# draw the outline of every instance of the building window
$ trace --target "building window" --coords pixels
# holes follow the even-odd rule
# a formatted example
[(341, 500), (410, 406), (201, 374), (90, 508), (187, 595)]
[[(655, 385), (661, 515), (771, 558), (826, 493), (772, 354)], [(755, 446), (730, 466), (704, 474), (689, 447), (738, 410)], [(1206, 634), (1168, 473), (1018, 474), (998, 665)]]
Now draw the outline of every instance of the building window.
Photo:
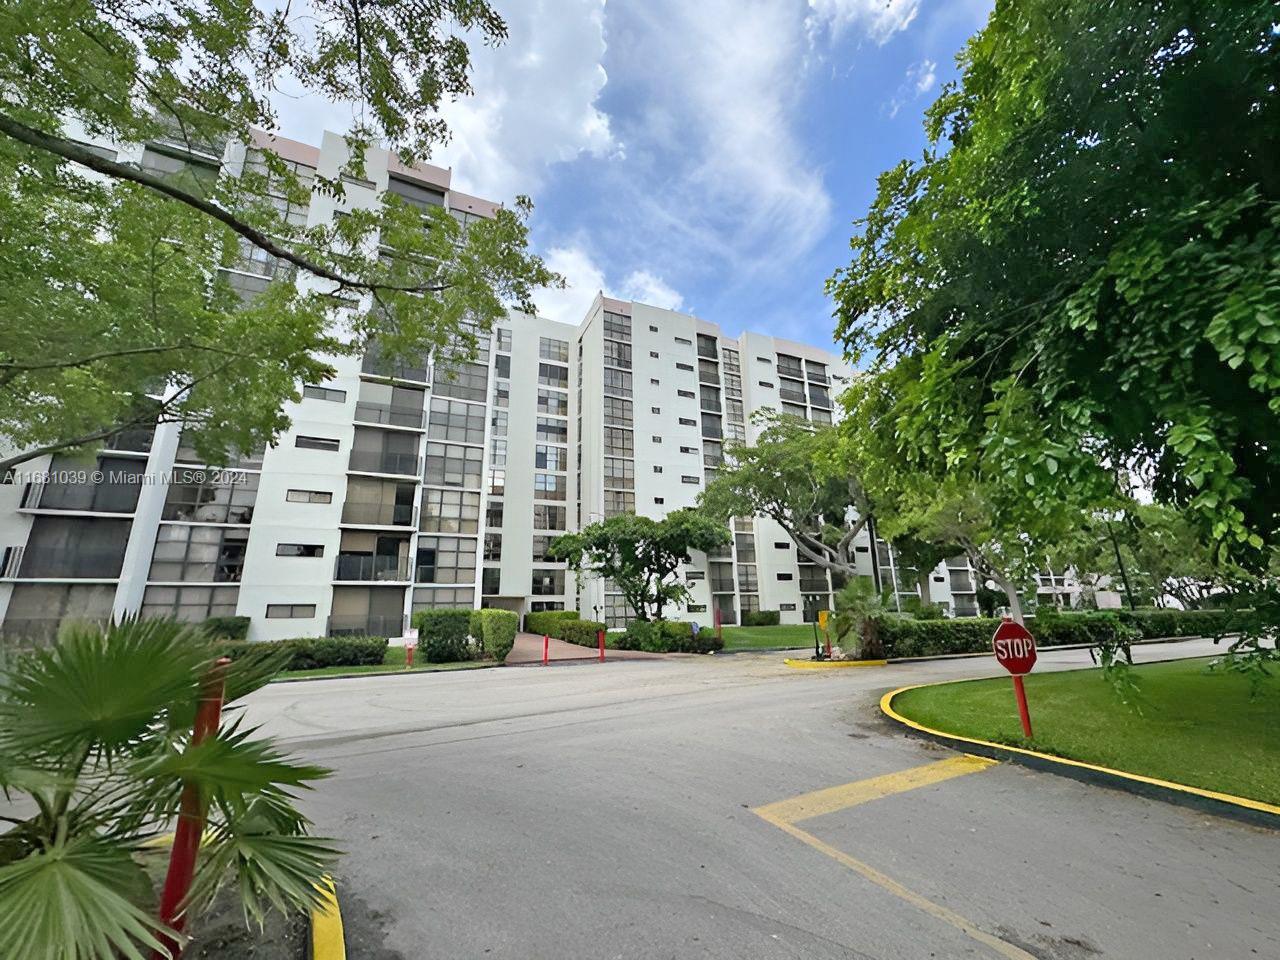
[(659, 328), (654, 325), (649, 325), (649, 331), (655, 333), (659, 332)]
[(534, 478), (534, 499), (553, 500), (565, 500), (567, 492), (567, 477), (562, 474), (549, 474), (535, 473)]
[(618, 396), (629, 397), (633, 396), (632, 381), (632, 374), (622, 370), (607, 368), (603, 372), (603, 382), (605, 392)]
[(569, 368), (547, 363), (539, 363), (538, 370), (538, 385), (567, 389), (569, 385)]
[(784, 354), (777, 354), (777, 370), (780, 375), (794, 377), (798, 379), (803, 378), (804, 374), (802, 364), (800, 358)]
[(796, 603), (781, 603), (779, 606), (780, 611), (787, 612), (791, 612), (796, 610)]
[(498, 327), (496, 332), (497, 334), (497, 349), (500, 351), (511, 352), (512, 348), (512, 334), (510, 329)]
[(427, 442), (424, 482), (428, 484), (479, 489), (481, 485), (483, 449), (436, 442)]
[(303, 386), (303, 397), (308, 398), (334, 402), (345, 402), (346, 396), (346, 391), (337, 389), (308, 384)]
[[(164, 520), (233, 524), (247, 524), (251, 522), (261, 475), (254, 473), (213, 472), (178, 468), (173, 473), (162, 514)], [(328, 500), (312, 500), (307, 502), (331, 502)], [(316, 493), (308, 491), (293, 491), (297, 493)]]
[(149, 580), (163, 582), (190, 581), (236, 583), (240, 581), (244, 563), (248, 536), (248, 530), (213, 526), (195, 526), (171, 524), (161, 524), (158, 529), (149, 576)]
[(485, 525), (489, 528), (502, 528), (504, 519), (504, 505), (503, 501), (497, 500), (492, 500), (487, 503)]
[(681, 446), (679, 451), (683, 454), (695, 454), (698, 452), (696, 448), (689, 446)]
[[(430, 402), (429, 417), (429, 437), (433, 440), (445, 440), (477, 444), (483, 443), (485, 430), (484, 415), (485, 409), (481, 406), (433, 396)], [(498, 411), (495, 416), (501, 413), (505, 418), (505, 412)]]
[(487, 568), (482, 571), (482, 584), (481, 589), (483, 595), (492, 596), (500, 594), (501, 570), (496, 568)]
[(478, 532), (481, 496), (478, 492), (467, 492), (460, 490), (445, 490), (425, 488), (422, 494), (422, 509), (419, 529), (424, 532), (456, 533), (473, 534)]
[(569, 344), (565, 341), (540, 336), (539, 343), (539, 355), (541, 359), (567, 363), (569, 358)]
[(678, 396), (682, 398), (692, 399), (696, 396), (692, 391), (684, 390), (678, 390)]
[(535, 446), (535, 469), (563, 472), (567, 470), (567, 458), (565, 448), (541, 444)]
[(663, 466), (659, 465), (653, 465), (653, 473), (658, 474), (663, 473)]
[(188, 586), (149, 586), (145, 589), (141, 614), (142, 618), (170, 617), (186, 622), (200, 622), (215, 616), (235, 616), (238, 597), (238, 586)]
[(533, 568), (532, 573), (532, 579), (531, 594), (536, 596), (563, 595), (565, 591), (565, 571), (561, 569), (545, 569)]
[(490, 461), (493, 466), (505, 466), (507, 455), (507, 440), (494, 438), (496, 439), (491, 440)]
[(604, 434), (605, 454), (624, 456), (633, 456), (634, 451), (633, 444), (633, 433), (629, 430), (612, 427), (604, 427)]
[[(501, 558), (503, 537), (501, 533), (487, 532), (484, 537), (483, 559), (487, 561), (499, 561)], [(487, 575), (490, 572), (487, 570), (483, 572)], [(483, 592), (492, 592), (486, 590)]]
[(609, 366), (625, 369), (630, 369), (632, 365), (632, 349), (630, 345), (609, 340), (605, 340), (603, 345), (604, 349), (603, 354), (604, 363)]
[(686, 338), (676, 336), (673, 340), (678, 344), (689, 346), (692, 346), (692, 341)]
[(661, 444), (662, 440), (661, 436), (655, 435), (651, 435), (651, 441), (655, 444)]
[(754, 565), (739, 565), (737, 569), (737, 578), (740, 591), (758, 591), (758, 586), (756, 569)]
[(538, 389), (538, 412), (560, 416), (568, 416), (568, 398), (566, 394), (547, 389)]
[(298, 503), (331, 503), (333, 495), (331, 491), (324, 491), (289, 489), (286, 493), (286, 501)]
[(301, 557), (308, 558), (323, 557), (325, 548), (323, 544), (278, 543), (276, 549), (276, 555), (283, 557)]
[(633, 401), (611, 397), (603, 397), (604, 424), (612, 426), (632, 427), (633, 423)]
[(565, 507), (555, 506), (549, 504), (535, 503), (533, 509), (533, 525), (535, 530), (567, 530), (567, 512)]
[(665, 497), (654, 497), (654, 504), (661, 505), (665, 504)]
[(295, 436), (295, 444), (296, 448), (323, 450), (328, 451), (338, 451), (340, 447), (340, 443), (339, 439), (299, 435)]
[(497, 407), (509, 407), (510, 401), (510, 385), (509, 381), (495, 381), (493, 397), (493, 405)]
[(536, 423), (536, 439), (540, 440), (567, 443), (568, 432), (567, 421), (556, 420), (538, 416)]
[(629, 459), (610, 457), (604, 457), (604, 486), (608, 488), (629, 489), (634, 488), (634, 461)]
[(686, 363), (677, 363), (676, 368), (683, 371), (692, 372), (695, 368), (691, 365)]
[(505, 470), (490, 470), (488, 476), (488, 483), (487, 488), (489, 496), (502, 497), (505, 492)]
[(415, 582), (451, 584), (475, 582), (477, 544), (475, 539), (459, 537), (420, 537), (418, 541)]
[(651, 407), (651, 413), (657, 415), (661, 413), (660, 407)]
[(792, 581), (794, 578), (793, 574), (788, 572), (782, 573), (777, 573), (777, 580), (782, 581)]
[(634, 618), (634, 613), (621, 595), (615, 594), (606, 594), (604, 608), (604, 619), (607, 627), (612, 628), (625, 627), (628, 620)]
[(459, 366), (437, 367), (433, 382), (436, 395), (477, 402), (483, 402), (487, 396), (488, 376), (488, 367), (476, 364), (464, 364)]
[(773, 546), (777, 549), (781, 549), (786, 550), (791, 548), (789, 542), (775, 542)]
[(758, 385), (765, 388), (770, 389), (774, 389), (774, 384), (770, 382), (765, 381), (761, 380), (763, 381), (758, 381)]
[(689, 484), (697, 484), (700, 482), (700, 478), (696, 476), (682, 475), (682, 483)]
[(315, 617), (316, 604), (286, 604), (267, 604), (265, 616), (269, 619), (309, 619)]
[(604, 515), (608, 517), (635, 512), (635, 493), (630, 491), (605, 489), (604, 494)]
[(656, 351), (650, 351), (649, 354), (650, 358), (657, 359), (659, 358), (659, 353)]
[(698, 424), (695, 420), (688, 418), (678, 418), (679, 424), (685, 426), (694, 426)]
[(556, 538), (548, 535), (534, 535), (532, 539), (532, 560), (536, 562), (554, 562), (557, 558), (551, 555), (550, 549), (551, 544)]
[[(613, 312), (604, 311), (603, 333), (606, 338), (627, 342), (631, 341), (631, 331), (630, 318)], [(657, 328), (651, 328), (655, 333)]]
[(460, 587), (415, 588), (413, 592), (413, 610), (440, 608), (460, 608), (465, 609), (474, 607), (474, 586)]

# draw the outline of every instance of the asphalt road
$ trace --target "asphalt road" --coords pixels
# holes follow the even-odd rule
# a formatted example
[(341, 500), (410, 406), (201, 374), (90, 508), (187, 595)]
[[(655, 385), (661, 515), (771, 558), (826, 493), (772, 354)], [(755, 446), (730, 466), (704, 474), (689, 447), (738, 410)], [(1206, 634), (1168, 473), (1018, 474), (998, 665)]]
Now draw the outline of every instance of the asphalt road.
[[(608, 960), (612, 958), (885, 958), (1216, 960), (1280, 957), (1280, 834), (1012, 765), (968, 763), (958, 754), (905, 737), (880, 719), (875, 703), (889, 686), (997, 672), (985, 658), (838, 671), (789, 671), (776, 653), (275, 684), (252, 697), (248, 714), (293, 750), (336, 771), (304, 804), (321, 832), (339, 839), (347, 852), (338, 876), (352, 960)], [(1139, 648), (1143, 660), (1209, 653), (1211, 645), (1197, 641)], [(1038, 671), (1088, 664), (1086, 651), (1042, 651)]]

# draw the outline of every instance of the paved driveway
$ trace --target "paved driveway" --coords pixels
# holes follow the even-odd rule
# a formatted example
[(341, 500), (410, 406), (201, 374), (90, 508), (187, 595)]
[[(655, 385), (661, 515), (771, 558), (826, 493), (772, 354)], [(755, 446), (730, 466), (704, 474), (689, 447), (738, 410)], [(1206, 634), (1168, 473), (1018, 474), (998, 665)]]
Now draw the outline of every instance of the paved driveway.
[[(321, 830), (340, 839), (348, 851), (339, 880), (348, 916), (351, 960), (689, 958), (1122, 958), (1126, 960), (1209, 960), (1280, 956), (1280, 834), (1010, 765), (980, 763), (903, 736), (879, 718), (875, 703), (885, 687), (994, 672), (989, 661), (946, 661), (861, 670), (789, 671), (777, 655), (741, 655), (275, 685), (254, 695), (249, 716), (285, 738), (292, 749), (337, 771), (305, 804)], [(1039, 670), (1087, 664), (1086, 651), (1042, 651)], [(1205, 643), (1140, 648), (1143, 659), (1213, 652)]]

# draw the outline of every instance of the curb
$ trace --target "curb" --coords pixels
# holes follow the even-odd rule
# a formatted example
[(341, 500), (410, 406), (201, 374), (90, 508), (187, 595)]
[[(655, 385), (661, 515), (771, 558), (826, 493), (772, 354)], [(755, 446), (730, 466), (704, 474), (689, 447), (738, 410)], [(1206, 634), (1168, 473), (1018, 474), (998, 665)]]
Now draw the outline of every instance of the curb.
[(311, 960), (346, 960), (345, 940), (341, 914), (334, 884), (331, 876), (326, 875), (317, 889), (320, 895), (320, 903), (312, 909), (310, 916), (311, 932)]
[[(924, 662), (943, 660), (972, 659), (982, 657), (991, 658), (991, 650), (983, 650), (974, 652), (915, 656), (907, 657), (890, 657), (889, 662), (894, 664)], [(1179, 643), (1212, 638), (1197, 635), (1176, 637), (1143, 639), (1132, 641), (1131, 646), (1171, 643)], [(1093, 643), (1078, 643), (1080, 644), (1044, 645), (1038, 647), (1039, 652), (1045, 653), (1054, 651), (1092, 649), (1098, 645)]]
[(447, 673), (463, 673), (480, 670), (494, 669), (505, 665), (497, 663), (486, 663), (478, 666), (471, 667), (447, 669), (411, 668), (383, 671), (372, 671), (361, 673), (347, 673), (322, 676), (297, 677), (279, 676), (272, 679), (269, 683), (299, 683), (345, 679)]
[(876, 667), (887, 666), (889, 661), (883, 659), (877, 660), (825, 660), (821, 661), (807, 660), (800, 660), (789, 658), (783, 662), (789, 667), (797, 669), (831, 669), (865, 667)]
[(927, 727), (896, 712), (891, 704), (895, 696), (910, 690), (966, 681), (953, 680), (934, 683), (909, 685), (886, 692), (880, 700), (880, 710), (889, 719), (908, 728), (909, 733), (945, 746), (997, 760), (1009, 761), (1038, 770), (1158, 800), (1262, 827), (1280, 830), (1280, 807), (1263, 802), (1061, 757), (1041, 752), (948, 733)]

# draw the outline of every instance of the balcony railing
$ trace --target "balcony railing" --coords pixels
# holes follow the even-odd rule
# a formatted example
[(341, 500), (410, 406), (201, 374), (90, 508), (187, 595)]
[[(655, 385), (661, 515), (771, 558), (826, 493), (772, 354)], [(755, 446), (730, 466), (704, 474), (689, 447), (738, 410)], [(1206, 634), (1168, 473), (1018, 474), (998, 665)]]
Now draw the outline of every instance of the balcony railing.
[(141, 486), (140, 478), (137, 484), (107, 484), (87, 480), (83, 483), (47, 483), (40, 481), (28, 482), (23, 494), (19, 509), (63, 510), (124, 514), (134, 513)]
[(332, 636), (347, 635), (363, 635), (389, 638), (403, 636), (406, 618), (402, 615), (388, 615), (332, 615), (328, 621), (328, 634)]
[(335, 580), (346, 581), (409, 581), (408, 558), (386, 555), (373, 555), (339, 554), (335, 567)]
[(104, 444), (104, 449), (120, 452), (146, 453), (150, 451), (154, 438), (154, 429), (150, 427), (125, 430), (108, 438)]
[(422, 469), (422, 460), (416, 454), (363, 450), (353, 450), (350, 455), (349, 468), (356, 471), (418, 477)]
[(721, 413), (723, 408), (719, 399), (715, 398), (702, 397), (700, 403), (700, 409), (707, 412)]
[(17, 577), (25, 547), (17, 545), (12, 545), (0, 548), (0, 578), (12, 578)]
[(394, 363), (381, 357), (375, 348), (370, 348), (366, 353), (362, 363), (362, 372), (378, 376), (424, 383), (430, 383), (430, 369), (425, 365), (415, 365), (399, 363)]
[(803, 404), (807, 403), (807, 397), (803, 390), (790, 389), (785, 387), (779, 387), (779, 395), (782, 400)]
[(710, 583), (712, 593), (733, 593), (735, 590), (734, 582), (731, 578), (727, 579), (717, 578), (710, 578)]
[(30, 618), (7, 617), (0, 626), (0, 634), (5, 638), (6, 646), (13, 650), (42, 646), (55, 640), (61, 627), (66, 623), (86, 624), (105, 629), (112, 622), (109, 614), (99, 617), (80, 615), (68, 615), (62, 618), (56, 617)]
[(828, 409), (832, 408), (831, 400), (828, 391), (821, 389), (817, 389), (811, 386), (809, 390), (810, 403), (814, 406)]
[(807, 371), (807, 378), (810, 383), (829, 384), (830, 380), (829, 376), (824, 372), (815, 371), (811, 369)]
[(356, 403), (354, 421), (386, 425), (409, 427), (422, 430), (424, 421), (424, 410), (418, 408), (362, 401)]
[(378, 526), (395, 526), (412, 527), (415, 523), (415, 511), (413, 505), (365, 501), (349, 501), (344, 503), (341, 519), (343, 523), (364, 524)]
[(716, 439), (722, 439), (724, 435), (722, 427), (718, 424), (710, 424), (704, 421), (701, 428), (701, 435), (703, 438)]
[(104, 579), (119, 579), (123, 561), (123, 544), (119, 550), (89, 550), (77, 548), (47, 548), (29, 545), (22, 551), (18, 577), (24, 579), (59, 579), (63, 578)]
[(801, 593), (826, 593), (830, 592), (830, 587), (826, 579), (818, 579), (810, 580), (802, 579), (798, 582)]

